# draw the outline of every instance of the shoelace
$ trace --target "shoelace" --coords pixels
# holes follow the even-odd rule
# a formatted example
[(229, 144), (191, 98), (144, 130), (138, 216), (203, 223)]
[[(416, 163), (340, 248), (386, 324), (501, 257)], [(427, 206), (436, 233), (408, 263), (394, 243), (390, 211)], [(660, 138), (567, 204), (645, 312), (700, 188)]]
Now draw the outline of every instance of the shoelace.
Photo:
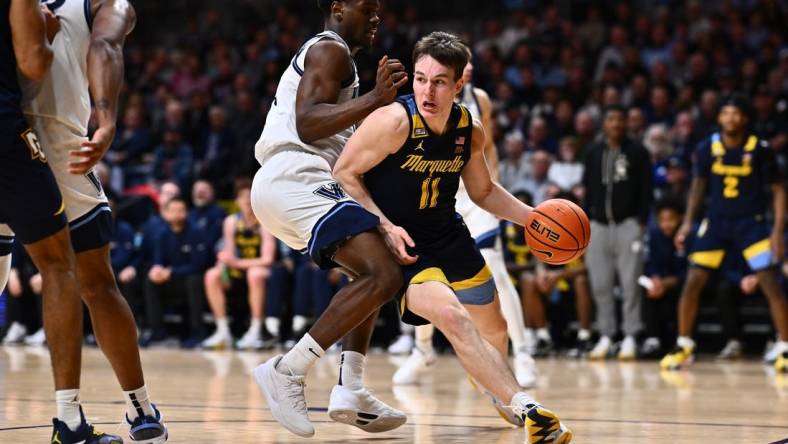
[(285, 386), (286, 395), (294, 401), (295, 407), (298, 411), (305, 414), (307, 410), (304, 394), (305, 387), (306, 387), (304, 376), (292, 376), (291, 383)]

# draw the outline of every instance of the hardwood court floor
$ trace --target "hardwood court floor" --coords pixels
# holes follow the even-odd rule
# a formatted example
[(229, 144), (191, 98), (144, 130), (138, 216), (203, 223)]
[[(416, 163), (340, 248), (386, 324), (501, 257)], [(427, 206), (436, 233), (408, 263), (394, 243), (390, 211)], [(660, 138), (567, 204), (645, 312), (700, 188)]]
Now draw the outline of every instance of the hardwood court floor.
[[(558, 359), (537, 361), (541, 372), (538, 389), (531, 392), (537, 399), (557, 412), (575, 434), (575, 443), (769, 443), (788, 438), (788, 375), (770, 376), (758, 362), (719, 363), (702, 361), (687, 372), (662, 377), (655, 363), (579, 362)], [(168, 422), (172, 443), (239, 443), (308, 442), (289, 433), (273, 421), (249, 373), (258, 362), (271, 354), (186, 351), (160, 349), (143, 352), (149, 390)], [(441, 357), (425, 385), (417, 387), (391, 387), (389, 381), (395, 366), (387, 355), (375, 354), (369, 360), (367, 381), (379, 398), (409, 413), (408, 422), (398, 430), (379, 435), (370, 435), (353, 428), (332, 422), (325, 413), (330, 389), (337, 377), (337, 355), (329, 355), (318, 364), (307, 381), (307, 398), (317, 433), (312, 442), (356, 443), (369, 441), (403, 443), (523, 443), (525, 431), (507, 427), (484, 398), (471, 387), (455, 357)], [(48, 443), (54, 406), (48, 353), (14, 346), (0, 350), (0, 443)], [(125, 410), (112, 372), (97, 349), (84, 350), (82, 399), (88, 416), (102, 430), (125, 436), (126, 428), (119, 424)]]

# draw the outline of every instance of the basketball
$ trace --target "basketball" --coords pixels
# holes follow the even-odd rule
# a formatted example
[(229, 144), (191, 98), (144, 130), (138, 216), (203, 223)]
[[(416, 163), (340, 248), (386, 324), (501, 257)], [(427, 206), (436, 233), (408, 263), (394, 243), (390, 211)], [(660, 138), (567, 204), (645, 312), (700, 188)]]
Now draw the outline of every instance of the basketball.
[(562, 199), (550, 199), (538, 205), (529, 215), (525, 225), (525, 235), (526, 241), (535, 257), (543, 262), (554, 265), (565, 264), (582, 255), (590, 241), (590, 225), (587, 215), (579, 206), (568, 200)]

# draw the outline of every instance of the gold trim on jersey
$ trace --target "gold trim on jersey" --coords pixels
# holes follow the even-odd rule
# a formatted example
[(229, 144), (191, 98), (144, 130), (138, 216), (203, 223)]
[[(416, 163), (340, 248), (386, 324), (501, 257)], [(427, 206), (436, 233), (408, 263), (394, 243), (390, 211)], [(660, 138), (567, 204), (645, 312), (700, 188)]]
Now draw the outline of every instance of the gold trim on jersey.
[(420, 115), (417, 113), (413, 113), (411, 114), (413, 125), (411, 136), (412, 139), (425, 138), (429, 135), (424, 122)]
[(469, 126), (471, 119), (470, 113), (467, 108), (463, 105), (459, 105), (461, 112), (461, 116), (458, 126), (457, 124), (457, 129), (459, 129), (464, 128)]
[(484, 284), (492, 278), (492, 274), (488, 266), (486, 264), (474, 277), (460, 281), (454, 282), (453, 281), (450, 285), (454, 291), (459, 291), (477, 287)]

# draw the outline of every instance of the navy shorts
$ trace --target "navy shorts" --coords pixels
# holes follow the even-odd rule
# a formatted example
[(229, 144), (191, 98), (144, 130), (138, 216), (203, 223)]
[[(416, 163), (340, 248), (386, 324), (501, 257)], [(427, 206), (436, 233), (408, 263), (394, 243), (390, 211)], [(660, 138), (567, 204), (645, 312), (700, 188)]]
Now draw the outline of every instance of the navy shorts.
[(318, 221), (312, 230), (312, 234), (306, 250), (315, 263), (322, 269), (329, 269), (339, 267), (333, 260), (334, 255), (339, 247), (347, 240), (361, 233), (373, 230), (380, 224), (379, 218), (365, 209), (360, 205), (352, 201), (339, 202)]
[(9, 121), (0, 121), (0, 223), (8, 224), (22, 244), (31, 244), (51, 236), (66, 226), (65, 207), (54, 176), (46, 162), (46, 157), (40, 147), (38, 138), (22, 118)]
[(408, 286), (431, 281), (442, 283), (451, 288), (461, 303), (471, 305), (485, 305), (494, 301), (496, 288), (491, 272), (468, 230), (462, 225), (451, 232), (443, 235), (440, 243), (420, 248), (418, 243), (411, 253), (420, 256), (416, 263), (402, 267), (404, 278), (404, 287), (397, 295), (402, 321), (411, 325), (428, 325), (429, 321), (409, 311), (406, 306), (404, 297)]
[(692, 249), (688, 258), (692, 265), (711, 270), (718, 270), (722, 264), (726, 254), (741, 254), (753, 271), (759, 271), (776, 265), (769, 242), (770, 230), (763, 216), (755, 216), (747, 218), (731, 219), (718, 217), (704, 219), (698, 228), (696, 236), (692, 244)]

